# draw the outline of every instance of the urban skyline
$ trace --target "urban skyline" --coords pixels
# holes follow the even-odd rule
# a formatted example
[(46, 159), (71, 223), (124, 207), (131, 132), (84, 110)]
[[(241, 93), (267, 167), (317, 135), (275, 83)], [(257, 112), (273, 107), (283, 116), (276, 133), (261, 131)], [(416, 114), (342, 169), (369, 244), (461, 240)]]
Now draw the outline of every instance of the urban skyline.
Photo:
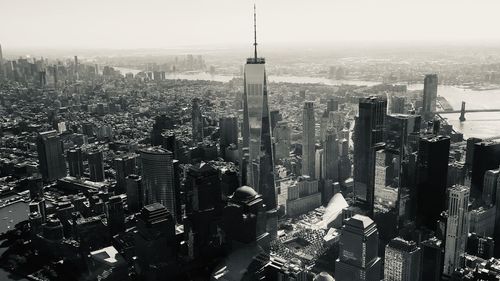
[[(408, 31), (397, 40), (417, 38), (420, 43), (428, 39), (408, 18), (399, 27), (387, 18), (363, 30), (377, 11), (391, 12), (394, 20), (403, 15), (395, 13), (413, 7), (415, 12), (428, 15), (428, 20), (421, 28), (449, 28), (449, 39), (456, 33), (477, 43), (491, 38), (490, 27), (481, 29), (476, 24), (495, 22), (484, 6), (460, 3), (446, 24), (436, 25), (451, 2), (420, 6), (413, 1), (409, 6), (390, 0), (379, 3), (319, 2), (315, 4), (271, 2), (261, 6), (268, 14), (279, 8), (285, 15), (277, 22), (270, 21), (265, 11), (263, 22), (254, 2), (251, 21), (240, 15), (245, 5), (220, 1), (239, 11), (234, 14), (215, 5), (170, 3), (178, 29), (169, 38), (180, 44), (207, 28), (221, 33), (207, 41), (210, 31), (195, 40), (204, 44), (218, 44), (244, 23), (252, 26), (252, 32), (241, 33), (253, 48), (243, 55), (229, 47), (214, 53), (201, 49), (191, 53), (178, 49), (129, 51), (126, 41), (114, 41), (125, 50), (104, 54), (99, 52), (18, 56), (8, 48), (0, 48), (0, 280), (215, 281), (332, 281), (474, 281), (500, 281), (500, 136), (500, 50), (463, 45), (449, 49), (432, 47), (355, 49), (337, 53), (326, 45), (319, 49), (272, 50), (271, 62), (264, 57), (267, 42), (284, 44), (291, 33), (303, 43), (317, 44), (322, 28), (311, 28), (308, 37), (300, 33), (325, 19), (329, 7), (362, 8), (357, 15), (365, 17), (337, 34), (340, 41), (361, 36), (390, 43), (393, 32)], [(90, 2), (77, 7), (67, 3), (33, 4), (40, 12), (55, 5), (63, 12), (71, 6), (74, 20), (58, 30), (72, 29), (76, 32), (63, 36), (46, 35), (39, 43), (57, 39), (62, 49), (86, 39), (95, 44), (107, 31), (100, 17), (87, 24), (86, 33), (99, 28), (94, 35), (75, 31), (90, 6), (97, 16), (113, 10), (119, 14), (105, 19), (115, 21), (135, 13), (136, 3), (99, 3)], [(473, 26), (456, 22), (458, 17), (479, 10), (482, 16)], [(156, 9), (142, 25), (159, 20), (153, 16), (164, 4), (142, 8), (140, 12)], [(225, 33), (219, 25), (228, 16), (239, 19)], [(161, 49), (161, 41), (142, 41), (154, 28), (134, 39)], [(0, 43), (15, 46), (12, 33), (0, 34)], [(26, 22), (35, 22), (39, 14), (20, 24), (15, 36), (20, 36)], [(292, 25), (286, 20), (298, 12), (302, 17)], [(383, 26), (398, 28), (366, 34)], [(211, 17), (203, 28), (197, 28), (207, 15)], [(118, 31), (105, 39), (112, 41), (122, 32)], [(268, 41), (270, 31), (280, 35)], [(20, 8), (17, 3), (10, 6), (12, 12)], [(286, 32), (274, 30), (286, 24)], [(239, 45), (237, 35), (231, 41)]]

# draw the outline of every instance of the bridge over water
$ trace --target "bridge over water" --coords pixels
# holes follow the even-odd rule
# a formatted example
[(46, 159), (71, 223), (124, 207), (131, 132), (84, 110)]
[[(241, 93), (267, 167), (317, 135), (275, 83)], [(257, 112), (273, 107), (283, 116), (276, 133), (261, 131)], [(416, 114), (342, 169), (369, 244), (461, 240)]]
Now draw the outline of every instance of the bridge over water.
[(463, 102), (462, 100), (461, 110), (451, 110), (441, 111), (437, 111), (434, 113), (439, 115), (455, 113), (460, 113), (460, 115), (459, 120), (462, 122), (466, 120), (465, 115), (465, 113), (484, 112), (500, 112), (500, 109), (466, 109), (464, 100)]

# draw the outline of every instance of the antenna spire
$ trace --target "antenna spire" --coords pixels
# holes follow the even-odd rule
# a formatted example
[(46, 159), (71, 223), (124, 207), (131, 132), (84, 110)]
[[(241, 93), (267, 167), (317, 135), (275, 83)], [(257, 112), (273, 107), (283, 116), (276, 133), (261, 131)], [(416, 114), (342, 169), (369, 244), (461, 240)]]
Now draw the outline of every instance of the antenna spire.
[(256, 23), (256, 4), (254, 4), (254, 56), (256, 62), (257, 60), (257, 40)]

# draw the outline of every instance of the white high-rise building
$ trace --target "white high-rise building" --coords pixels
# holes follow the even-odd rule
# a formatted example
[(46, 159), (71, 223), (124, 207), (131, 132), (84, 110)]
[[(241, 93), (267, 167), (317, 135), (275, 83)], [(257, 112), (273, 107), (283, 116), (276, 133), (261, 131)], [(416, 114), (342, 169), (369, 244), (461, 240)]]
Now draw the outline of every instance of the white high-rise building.
[(469, 227), (469, 213), (468, 209), (470, 190), (467, 186), (455, 185), (449, 192), (449, 201), (445, 248), (444, 267), (443, 274), (447, 276), (451, 276), (455, 269), (459, 267), (461, 258), (465, 253)]
[(302, 149), (302, 174), (309, 176), (314, 179), (315, 177), (315, 125), (314, 106), (313, 102), (308, 101), (304, 103), (303, 114), (303, 126)]

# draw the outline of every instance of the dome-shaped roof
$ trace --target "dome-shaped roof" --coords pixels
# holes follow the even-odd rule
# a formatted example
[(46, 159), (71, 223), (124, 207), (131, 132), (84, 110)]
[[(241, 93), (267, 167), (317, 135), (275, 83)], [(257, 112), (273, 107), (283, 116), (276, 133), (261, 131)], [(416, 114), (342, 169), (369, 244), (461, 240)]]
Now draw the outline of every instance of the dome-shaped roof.
[(316, 275), (314, 279), (312, 280), (317, 281), (335, 281), (335, 280), (331, 275), (326, 272), (321, 272), (320, 274)]
[(242, 186), (235, 190), (235, 191), (232, 198), (239, 201), (245, 201), (258, 195), (258, 193), (252, 188), (248, 186)]

